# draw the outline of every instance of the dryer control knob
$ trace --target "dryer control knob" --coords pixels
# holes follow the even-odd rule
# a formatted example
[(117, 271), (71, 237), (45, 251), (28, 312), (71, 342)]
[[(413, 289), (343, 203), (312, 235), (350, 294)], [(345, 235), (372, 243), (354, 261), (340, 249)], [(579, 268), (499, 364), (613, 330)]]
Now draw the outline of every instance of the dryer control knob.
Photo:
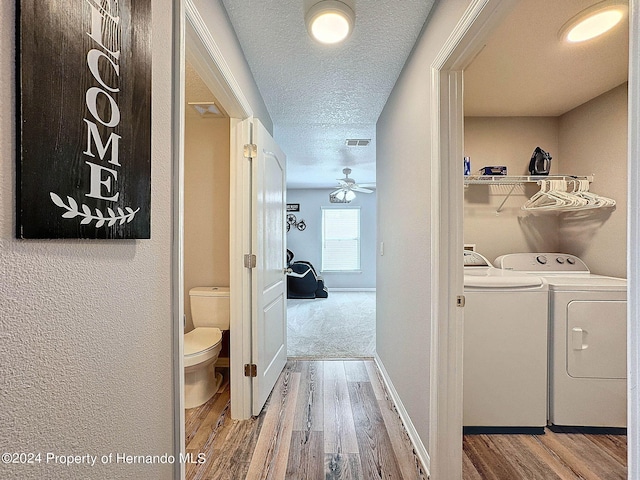
[(547, 263), (547, 258), (545, 256), (541, 255), (540, 255), (536, 257), (537, 262), (544, 265), (545, 264)]
[(575, 263), (575, 259), (568, 257), (567, 259), (567, 263), (571, 264), (569, 265), (574, 265)]
[(556, 262), (559, 264), (563, 264), (565, 263), (565, 259), (561, 257), (556, 257)]

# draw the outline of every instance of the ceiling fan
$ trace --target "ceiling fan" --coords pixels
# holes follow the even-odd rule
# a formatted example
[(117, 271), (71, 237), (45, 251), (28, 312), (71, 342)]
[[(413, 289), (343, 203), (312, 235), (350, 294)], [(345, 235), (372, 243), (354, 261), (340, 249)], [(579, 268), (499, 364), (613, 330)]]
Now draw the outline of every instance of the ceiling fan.
[(348, 203), (353, 200), (356, 196), (355, 192), (366, 193), (373, 193), (373, 190), (365, 187), (375, 187), (375, 184), (357, 184), (354, 179), (349, 177), (349, 174), (353, 171), (349, 168), (345, 168), (341, 171), (346, 175), (344, 179), (338, 179), (339, 184), (338, 189), (330, 193), (330, 203)]

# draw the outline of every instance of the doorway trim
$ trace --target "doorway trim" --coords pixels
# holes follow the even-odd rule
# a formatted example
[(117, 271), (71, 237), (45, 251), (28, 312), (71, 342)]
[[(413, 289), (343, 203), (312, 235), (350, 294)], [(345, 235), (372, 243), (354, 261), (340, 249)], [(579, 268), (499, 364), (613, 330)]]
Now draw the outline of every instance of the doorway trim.
[[(188, 57), (223, 109), (230, 117), (230, 308), (231, 312), (230, 333), (230, 360), (231, 416), (235, 419), (245, 419), (251, 416), (251, 380), (243, 376), (243, 365), (250, 362), (250, 311), (245, 306), (251, 306), (250, 273), (244, 266), (242, 261), (245, 245), (250, 245), (250, 217), (248, 208), (250, 199), (249, 164), (241, 159), (243, 146), (248, 141), (250, 132), (242, 128), (242, 120), (253, 117), (253, 111), (193, 0), (179, 0), (175, 5), (174, 15), (173, 94), (172, 110), (173, 118), (173, 202), (172, 295), (174, 330), (173, 354), (174, 362), (174, 423), (175, 433), (174, 448), (178, 455), (185, 452), (184, 371), (184, 267), (183, 263), (184, 247), (184, 150), (185, 74), (183, 64)], [(185, 479), (185, 466), (183, 462), (175, 462), (174, 478)]]
[(627, 223), (628, 227), (627, 240), (628, 249), (627, 258), (628, 294), (627, 313), (628, 317), (627, 334), (628, 361), (627, 398), (627, 418), (628, 478), (640, 478), (640, 394), (639, 387), (640, 357), (640, 326), (638, 322), (640, 315), (640, 251), (637, 247), (640, 236), (640, 179), (640, 112), (640, 0), (629, 0), (629, 55), (628, 104), (628, 202)]
[[(431, 72), (431, 89), (432, 159), (432, 210), (438, 214), (432, 216), (433, 247), (432, 254), (432, 293), (435, 300), (432, 310), (431, 410), (429, 443), (431, 462), (431, 476), (435, 479), (462, 479), (462, 309), (455, 308), (455, 298), (463, 292), (462, 243), (462, 164), (459, 160), (463, 157), (463, 111), (462, 84), (463, 72), (483, 47), (483, 42), (518, 0), (475, 0), (471, 4), (434, 61)], [(628, 327), (627, 331), (628, 359), (628, 478), (637, 478), (640, 474), (640, 396), (638, 376), (640, 369), (640, 327), (635, 320), (640, 318), (640, 251), (636, 246), (640, 238), (640, 164), (640, 45), (640, 0), (629, 0), (629, 43), (628, 200)]]
[(473, 0), (431, 65), (430, 79), (432, 140), (431, 199), (432, 211), (437, 213), (431, 216), (432, 244), (431, 258), (432, 298), (431, 362), (429, 451), (431, 476), (434, 480), (447, 479), (462, 479), (462, 399), (463, 309), (456, 307), (456, 297), (463, 295), (463, 268), (461, 252), (463, 248), (463, 188), (462, 183), (463, 165), (460, 160), (464, 155), (463, 71), (481, 50), (487, 37), (518, 0)]
[(251, 415), (251, 379), (244, 376), (243, 365), (251, 362), (251, 310), (251, 294), (250, 271), (243, 266), (243, 254), (250, 251), (251, 239), (250, 196), (250, 164), (242, 158), (243, 145), (249, 141), (251, 132), (247, 131), (242, 121), (253, 116), (253, 112), (247, 99), (235, 78), (220, 49), (195, 5), (193, 0), (185, 0), (185, 31), (187, 41), (185, 51), (186, 56), (192, 63), (221, 106), (231, 118), (230, 123), (230, 234), (229, 254), (230, 264), (230, 373), (231, 417), (235, 419), (248, 419)]

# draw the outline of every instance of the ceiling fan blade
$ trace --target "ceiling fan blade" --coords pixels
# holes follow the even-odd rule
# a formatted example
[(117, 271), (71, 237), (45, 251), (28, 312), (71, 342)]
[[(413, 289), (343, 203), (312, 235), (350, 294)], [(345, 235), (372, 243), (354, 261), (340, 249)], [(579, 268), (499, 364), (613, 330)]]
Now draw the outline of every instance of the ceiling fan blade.
[(373, 193), (373, 190), (368, 189), (360, 187), (361, 186), (355, 186), (351, 188), (353, 189), (351, 190), (363, 193)]
[(376, 183), (361, 183), (363, 184), (358, 184), (358, 186), (363, 187), (370, 187), (374, 188), (376, 187)]

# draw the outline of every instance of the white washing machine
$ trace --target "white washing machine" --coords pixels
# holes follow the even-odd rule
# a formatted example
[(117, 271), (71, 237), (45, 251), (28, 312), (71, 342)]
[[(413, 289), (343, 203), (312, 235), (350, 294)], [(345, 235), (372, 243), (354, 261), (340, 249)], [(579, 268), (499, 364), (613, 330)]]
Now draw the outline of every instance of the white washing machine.
[(465, 433), (543, 433), (547, 420), (547, 313), (548, 287), (545, 281), (535, 276), (511, 273), (494, 268), (486, 258), (475, 252), (464, 251), (464, 293), (465, 297), (464, 320), (463, 383), (463, 424)]
[(495, 262), (496, 266), (509, 271), (524, 272), (545, 278), (549, 285), (550, 356), (549, 361), (549, 424), (557, 426), (626, 428), (626, 375), (627, 281), (623, 279), (592, 274), (584, 262), (576, 256), (566, 254), (550, 253), (539, 254), (521, 253), (499, 256)]

